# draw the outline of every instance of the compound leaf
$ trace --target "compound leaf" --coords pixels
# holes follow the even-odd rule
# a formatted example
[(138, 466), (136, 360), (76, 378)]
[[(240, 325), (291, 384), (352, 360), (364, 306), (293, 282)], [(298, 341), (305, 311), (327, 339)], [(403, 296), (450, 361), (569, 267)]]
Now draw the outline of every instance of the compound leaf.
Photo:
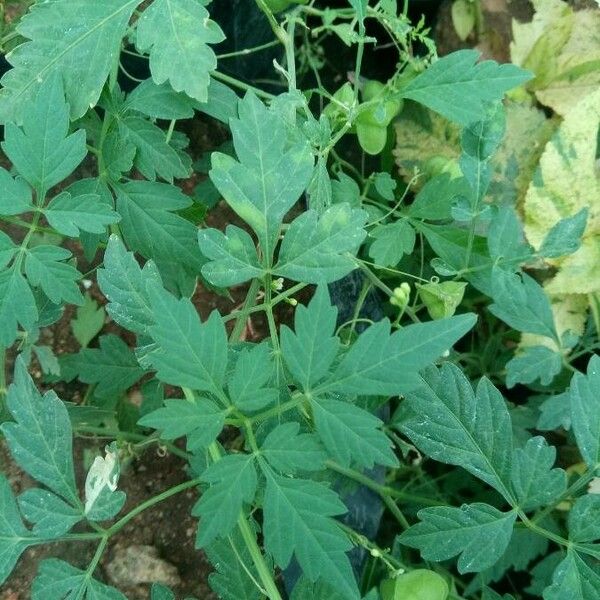
[(100, 332), (104, 325), (106, 314), (103, 306), (99, 306), (97, 302), (88, 294), (86, 294), (83, 305), (77, 308), (76, 316), (71, 322), (71, 326), (74, 336), (81, 346), (85, 348), (95, 337)]
[(206, 322), (202, 323), (192, 302), (188, 298), (177, 299), (157, 286), (151, 286), (149, 290), (154, 318), (154, 323), (148, 331), (159, 348), (151, 352), (149, 358), (153, 366), (157, 371), (157, 377), (164, 382), (197, 390), (212, 392), (217, 395), (221, 395), (227, 363), (227, 336), (223, 322), (218, 312), (213, 311)]
[(38, 574), (32, 584), (32, 600), (62, 600), (66, 598), (78, 598), (82, 600), (127, 600), (123, 594), (114, 588), (93, 579), (88, 571), (82, 571), (59, 559), (47, 559), (41, 562)]
[(538, 378), (543, 385), (549, 385), (562, 368), (562, 355), (545, 346), (527, 346), (508, 362), (506, 366), (507, 373), (506, 378), (506, 383), (508, 388), (512, 388), (517, 384), (530, 384)]
[(411, 527), (400, 536), (399, 540), (402, 544), (419, 549), (424, 560), (443, 561), (459, 554), (458, 569), (459, 573), (480, 572), (491, 566), (500, 558), (510, 541), (516, 516), (514, 511), (504, 513), (487, 504), (477, 503), (469, 505), (463, 505), (459, 508), (455, 507), (433, 507), (420, 510), (418, 516), (421, 522)]
[[(266, 488), (263, 507), (265, 548), (272, 555), (278, 567), (285, 568), (294, 554), (305, 576), (314, 581), (319, 578), (326, 579), (347, 598), (356, 600), (360, 597), (346, 552), (351, 548), (351, 543), (331, 517), (345, 513), (346, 509), (335, 492), (314, 481), (282, 477), (273, 473), (268, 469), (263, 469), (266, 479)], [(286, 527), (282, 528), (281, 523), (286, 523)]]
[(27, 538), (30, 534), (23, 523), (13, 494), (8, 481), (4, 474), (0, 474), (0, 584), (3, 584), (12, 571), (21, 554), (28, 546)]
[(332, 399), (313, 398), (311, 402), (317, 433), (331, 456), (343, 466), (347, 467), (354, 463), (361, 467), (372, 468), (374, 464), (378, 464), (393, 467), (399, 463), (391, 448), (391, 441), (380, 428), (383, 424), (381, 420), (363, 409), (349, 403)]
[(204, 262), (197, 243), (197, 229), (192, 223), (174, 212), (190, 207), (192, 201), (174, 186), (155, 182), (131, 181), (117, 187), (117, 209), (122, 218), (120, 228), (128, 246), (148, 259), (152, 259), (161, 264), (167, 264), (195, 275), (199, 272)]
[(532, 333), (556, 339), (557, 335), (552, 310), (549, 300), (542, 287), (533, 279), (524, 272), (521, 276), (503, 270), (495, 266), (492, 270), (492, 295), (494, 303), (489, 306), (490, 312), (513, 328), (526, 333)]
[(215, 44), (224, 40), (224, 34), (216, 23), (209, 19), (209, 13), (202, 4), (194, 0), (156, 0), (143, 13), (138, 22), (137, 29), (136, 46), (141, 52), (150, 51), (150, 68), (153, 79), (158, 85), (168, 81), (176, 92), (183, 91), (200, 102), (207, 102), (210, 79), (210, 73), (216, 69), (217, 63), (216, 56), (208, 44)]
[(161, 119), (170, 120), (191, 118), (194, 113), (194, 102), (184, 93), (175, 92), (169, 84), (164, 84), (158, 85), (150, 78), (140, 83), (128, 96), (123, 108), (125, 110), (131, 110), (139, 112), (153, 119)]
[(112, 333), (100, 337), (98, 349), (85, 348), (72, 358), (72, 366), (78, 372), (78, 377), (82, 382), (96, 385), (94, 392), (98, 398), (112, 398), (120, 396), (124, 391), (128, 389), (142, 377), (145, 372), (139, 365), (134, 353), (122, 339)]
[(213, 285), (221, 287), (230, 287), (244, 282), (253, 278), (260, 278), (264, 272), (258, 261), (258, 257), (254, 243), (250, 235), (242, 229), (233, 225), (228, 225), (224, 233), (212, 228), (200, 230), (197, 235), (201, 251), (210, 261), (202, 267), (202, 274)]
[(345, 203), (332, 206), (320, 215), (314, 210), (308, 210), (295, 219), (290, 225), (282, 241), (278, 262), (274, 269), (276, 274), (292, 280), (310, 283), (327, 283), (335, 281), (348, 274), (356, 266), (353, 257), (367, 234), (363, 228), (367, 218), (367, 213), (359, 209), (354, 209)]
[(72, 432), (70, 420), (65, 406), (54, 392), (48, 392), (43, 396), (39, 393), (27, 371), (27, 366), (22, 359), (18, 357), (15, 367), (14, 381), (8, 389), (7, 406), (16, 422), (4, 422), (0, 428), (5, 437), (13, 458), (17, 464), (34, 478), (75, 506), (80, 505), (75, 482), (72, 453)]
[(439, 113), (445, 117), (462, 125), (466, 125), (484, 118), (487, 104), (501, 100), (505, 92), (532, 78), (530, 73), (510, 64), (499, 64), (494, 61), (488, 60), (478, 63), (479, 55), (478, 51), (469, 49), (454, 52), (438, 60), (429, 68), (410, 82), (402, 91), (402, 96), (418, 102)]
[(568, 518), (569, 537), (572, 541), (579, 542), (593, 542), (600, 539), (600, 495), (588, 493), (578, 498), (575, 502), (569, 513)]
[(216, 187), (234, 211), (256, 232), (264, 255), (270, 263), (283, 218), (305, 189), (310, 179), (313, 168), (313, 158), (306, 141), (289, 143), (285, 122), (281, 116), (268, 108), (251, 92), (238, 102), (239, 118), (231, 119), (231, 127), (234, 145), (238, 160), (218, 152), (212, 153), (212, 168), (209, 175)]
[(397, 265), (404, 254), (410, 254), (413, 250), (416, 238), (415, 230), (407, 220), (401, 220), (391, 223), (378, 226), (369, 234), (375, 239), (369, 248), (369, 256), (379, 265), (384, 267)]
[(0, 121), (5, 122), (10, 119), (21, 123), (26, 104), (49, 77), (59, 73), (63, 80), (72, 119), (80, 118), (97, 102), (121, 45), (121, 41), (133, 12), (141, 0), (104, 0), (100, 3), (87, 0), (53, 0), (48, 2), (34, 4), (17, 26), (18, 33), (30, 40), (20, 45), (8, 55), (7, 59), (13, 67), (1, 79), (2, 89), (0, 96)]
[(584, 207), (572, 216), (560, 220), (549, 230), (540, 247), (539, 252), (544, 258), (556, 258), (574, 253), (578, 250), (581, 244), (581, 240), (586, 227), (589, 211), (589, 207)]
[(106, 227), (120, 221), (120, 216), (110, 206), (103, 202), (101, 196), (94, 194), (87, 194), (73, 197), (69, 192), (64, 192), (53, 198), (44, 210), (44, 214), (51, 226), (61, 234), (72, 237), (79, 237), (81, 230), (91, 233), (102, 234), (106, 232)]
[(72, 506), (50, 491), (37, 488), (30, 488), (18, 497), (18, 502), (21, 513), (26, 520), (34, 524), (33, 533), (37, 536), (52, 538), (57, 538), (65, 534), (77, 523), (82, 519), (82, 511), (78, 508)]
[(154, 318), (147, 288), (149, 284), (160, 285), (161, 280), (157, 270), (153, 263), (149, 262), (141, 269), (132, 252), (128, 252), (119, 237), (111, 234), (104, 257), (104, 268), (98, 270), (97, 277), (100, 288), (109, 301), (107, 310), (112, 319), (120, 325), (138, 334), (146, 333), (148, 329), (154, 322)]
[(426, 454), (441, 462), (460, 466), (495, 488), (510, 501), (511, 495), (507, 488), (511, 470), (512, 434), (511, 420), (503, 397), (488, 379), (481, 379), (475, 392), (466, 376), (453, 364), (445, 363), (439, 370), (432, 368), (424, 374), (423, 383), (419, 388), (409, 393), (406, 398), (412, 413), (401, 425), (402, 431)]
[(168, 143), (165, 133), (157, 126), (145, 119), (135, 116), (129, 116), (119, 120), (119, 130), (123, 140), (133, 145), (136, 149), (134, 165), (145, 178), (153, 181), (158, 177), (172, 183), (174, 178), (184, 178), (190, 175), (190, 160), (182, 160), (182, 156)]
[(83, 297), (77, 282), (81, 277), (79, 271), (71, 265), (63, 261), (71, 257), (71, 252), (61, 247), (43, 245), (45, 246), (36, 246), (28, 250), (25, 260), (25, 270), (29, 283), (35, 287), (39, 286), (53, 303), (58, 304), (63, 301), (79, 305), (83, 304)]
[(318, 471), (324, 468), (324, 463), (327, 457), (318, 439), (314, 434), (306, 433), (299, 433), (300, 425), (295, 422), (288, 422), (278, 426), (269, 433), (261, 447), (261, 453), (275, 470), (281, 473), (293, 475), (300, 471)]
[(69, 122), (68, 106), (65, 102), (61, 81), (58, 76), (52, 76), (40, 89), (35, 99), (26, 106), (24, 114), (24, 121), (22, 129), (10, 121), (5, 126), (5, 140), (2, 144), (2, 148), (21, 176), (42, 196), (49, 189), (66, 178), (81, 162), (87, 154), (85, 133), (82, 129), (68, 136)]
[(418, 371), (428, 365), (446, 351), (450, 349), (454, 343), (473, 327), (476, 317), (471, 313), (431, 322), (415, 324), (404, 327), (390, 335), (391, 326), (388, 320), (381, 321), (369, 327), (357, 340), (343, 358), (335, 370), (331, 378), (318, 387), (318, 393), (333, 391), (341, 393), (373, 395), (391, 395), (403, 393), (418, 387), (420, 380)]
[(544, 600), (571, 600), (575, 598), (579, 600), (596, 600), (600, 594), (600, 574), (597, 569), (591, 567), (574, 551), (570, 550), (567, 554), (566, 558), (559, 564), (554, 573), (552, 581), (552, 585), (545, 589), (543, 594)]
[(565, 471), (559, 468), (552, 468), (556, 458), (556, 449), (548, 445), (545, 439), (539, 435), (528, 440), (524, 448), (516, 448), (513, 454), (511, 477), (512, 488), (520, 507), (525, 510), (531, 510), (551, 503), (553, 499), (559, 497), (566, 489), (567, 479)]
[(234, 371), (228, 382), (228, 390), (232, 401), (241, 411), (255, 411), (275, 403), (279, 397), (279, 391), (272, 387), (267, 387), (273, 377), (274, 367), (268, 344), (262, 343), (248, 349), (242, 349), (236, 361)]
[(202, 474), (202, 479), (211, 485), (202, 494), (191, 513), (195, 516), (199, 516), (201, 520), (196, 541), (196, 548), (204, 547), (218, 537), (221, 538), (229, 535), (234, 527), (240, 515), (244, 503), (248, 504), (253, 501), (257, 486), (257, 476), (253, 454), (231, 454), (223, 457), (207, 468)]
[(587, 374), (577, 373), (573, 376), (570, 389), (571, 419), (572, 428), (581, 454), (589, 468), (595, 469), (600, 462), (600, 397), (598, 393), (600, 386), (600, 356), (594, 354), (588, 363)]
[(0, 273), (0, 345), (6, 348), (11, 346), (16, 338), (19, 324), (25, 330), (31, 329), (38, 318), (38, 309), (31, 289), (18, 268), (13, 268)]
[(164, 406), (143, 416), (138, 422), (141, 426), (153, 428), (161, 432), (161, 438), (169, 440), (173, 440), (183, 436), (188, 436), (188, 447), (198, 449), (204, 448), (211, 444), (221, 431), (224, 424), (224, 414), (211, 401), (204, 398), (196, 398), (193, 402), (179, 399), (168, 399), (164, 401)]
[[(210, 561), (215, 566), (215, 571), (209, 575), (208, 580), (211, 588), (223, 600), (261, 600), (262, 594), (255, 584), (259, 577), (257, 573), (248, 549), (239, 531), (235, 528), (229, 536), (223, 539), (217, 540), (205, 548), (205, 552)], [(247, 569), (239, 568), (240, 562), (246, 565)]]
[(300, 304), (295, 310), (295, 333), (283, 324), (281, 328), (281, 347), (284, 359), (293, 376), (305, 391), (309, 391), (312, 386), (320, 381), (328, 372), (339, 350), (340, 344), (339, 339), (334, 335), (337, 319), (337, 308), (331, 305), (329, 294), (326, 285), (320, 285), (306, 308)]
[(10, 216), (15, 215), (32, 210), (31, 199), (31, 190), (22, 178), (13, 178), (7, 170), (0, 166), (0, 215)]

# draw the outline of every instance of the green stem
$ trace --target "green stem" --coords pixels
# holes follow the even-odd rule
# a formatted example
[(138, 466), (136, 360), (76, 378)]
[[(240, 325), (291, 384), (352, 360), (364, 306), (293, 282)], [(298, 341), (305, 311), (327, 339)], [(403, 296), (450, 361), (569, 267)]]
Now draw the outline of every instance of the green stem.
[(218, 71), (214, 71), (210, 75), (216, 79), (245, 91), (251, 91), (257, 95), (257, 96), (267, 100), (272, 100), (275, 96), (256, 87), (248, 84)]
[(253, 311), (254, 306), (256, 302), (257, 295), (260, 288), (260, 281), (257, 279), (253, 279), (248, 290), (242, 309), (237, 314), (233, 330), (230, 336), (230, 341), (235, 342), (240, 340), (242, 332), (246, 326), (249, 314)]
[(256, 46), (249, 48), (243, 49), (238, 51), (221, 54), (218, 54), (216, 57), (218, 60), (248, 55), (252, 53), (264, 50), (280, 44), (279, 40), (275, 40)]
[(255, 0), (258, 7), (265, 15), (270, 25), (273, 32), (281, 44), (282, 43), (286, 47), (286, 33), (283, 29), (279, 24), (273, 13), (269, 7), (264, 0)]
[(143, 512), (164, 501), (171, 497), (191, 488), (198, 486), (201, 482), (200, 478), (196, 478), (182, 483), (178, 485), (168, 489), (161, 493), (151, 498), (137, 506), (106, 530), (106, 535), (110, 537), (118, 532), (129, 522)]

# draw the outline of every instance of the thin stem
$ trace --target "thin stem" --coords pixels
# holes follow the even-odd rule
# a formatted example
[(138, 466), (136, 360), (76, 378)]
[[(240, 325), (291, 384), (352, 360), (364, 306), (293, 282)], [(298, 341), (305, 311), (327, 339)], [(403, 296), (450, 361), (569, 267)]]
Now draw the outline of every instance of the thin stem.
[(248, 84), (230, 76), (218, 71), (214, 71), (210, 75), (216, 79), (245, 91), (251, 91), (257, 95), (257, 96), (267, 100), (272, 100), (275, 96), (254, 86)]
[(140, 504), (106, 530), (106, 535), (110, 537), (118, 532), (129, 522), (143, 512), (152, 507), (188, 489), (198, 486), (201, 482), (201, 478), (196, 478), (182, 483), (176, 486), (172, 487)]
[(230, 341), (235, 342), (239, 341), (243, 331), (246, 326), (249, 315), (253, 311), (256, 301), (258, 292), (260, 288), (260, 281), (257, 279), (253, 279), (248, 290), (242, 309), (237, 314), (233, 330), (230, 336)]
[(280, 43), (279, 40), (274, 40), (269, 42), (256, 46), (250, 48), (246, 48), (238, 51), (220, 54), (219, 53), (216, 57), (218, 60), (232, 58), (240, 56), (245, 56), (255, 52), (258, 52), (275, 46), (279, 46)]

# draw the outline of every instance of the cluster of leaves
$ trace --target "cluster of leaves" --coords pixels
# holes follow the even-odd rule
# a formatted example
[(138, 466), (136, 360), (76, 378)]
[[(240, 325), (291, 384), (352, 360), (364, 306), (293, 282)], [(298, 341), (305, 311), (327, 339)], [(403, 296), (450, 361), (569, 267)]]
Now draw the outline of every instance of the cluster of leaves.
[[(471, 49), (438, 59), (422, 25), (412, 27), (394, 0), (350, 0), (348, 8), (319, 8), (314, 2), (256, 0), (286, 55), (285, 67), (275, 63), (289, 90), (276, 97), (219, 72), (214, 48), (225, 37), (202, 0), (105, 0), (50, 0), (36, 3), (14, 30), (21, 40), (7, 57), (12, 67), (0, 81), (0, 120), (4, 126), (3, 149), (12, 170), (0, 169), (0, 219), (10, 233), (0, 232), (0, 354), (19, 352), (11, 387), (0, 386), (3, 413), (2, 433), (14, 461), (40, 484), (15, 497), (6, 477), (0, 477), (0, 582), (6, 579), (27, 547), (59, 541), (96, 541), (96, 554), (84, 571), (55, 558), (41, 561), (31, 597), (124, 599), (119, 591), (95, 579), (96, 569), (111, 538), (142, 510), (191, 487), (202, 492), (192, 512), (199, 520), (196, 544), (215, 566), (210, 585), (223, 600), (283, 598), (280, 575), (293, 599), (501, 598), (488, 586), (536, 561), (528, 593), (552, 600), (600, 597), (598, 494), (581, 493), (600, 467), (600, 361), (593, 356), (583, 374), (574, 363), (596, 343), (597, 331), (566, 325), (559, 312), (571, 310), (571, 297), (558, 304), (527, 271), (549, 263), (559, 268), (547, 288), (557, 287), (594, 239), (596, 214), (578, 186), (571, 205), (555, 200), (570, 187), (565, 171), (572, 160), (586, 157), (586, 193), (599, 188), (591, 163), (597, 147), (583, 116), (597, 113), (598, 92), (591, 92), (570, 110), (541, 157), (524, 152), (523, 159), (538, 169), (524, 197), (526, 215), (542, 206), (549, 220), (521, 223), (516, 205), (506, 201), (495, 156), (505, 156), (511, 114), (501, 102), (506, 92), (525, 83), (536, 95), (553, 78), (538, 71), (539, 48), (516, 61), (536, 72), (483, 60)], [(160, 444), (187, 460), (190, 479), (165, 491), (115, 521), (126, 499), (117, 487), (124, 440)], [(322, 89), (316, 44), (303, 49), (307, 74), (315, 74), (322, 111), (298, 87), (295, 59), (297, 23), (358, 49), (354, 78), (335, 91)], [(368, 19), (375, 19), (398, 47), (403, 66), (385, 83), (360, 78)], [(364, 486), (376, 494), (399, 525), (380, 537), (387, 550), (357, 531), (349, 511), (348, 487)], [(232, 142), (211, 153), (209, 169), (191, 161), (187, 137), (174, 126), (198, 112), (229, 126)], [(354, 133), (360, 149), (390, 165), (390, 140), (396, 131), (401, 172), (418, 180), (414, 199), (392, 172), (375, 172), (366, 177), (337, 153), (336, 143)], [(91, 465), (82, 498), (75, 483), (72, 437), (87, 431), (116, 439)], [(221, 291), (244, 284), (247, 300), (227, 316), (215, 311), (202, 321), (192, 300), (197, 285)], [(352, 321), (340, 324), (327, 287), (359, 268), (366, 276)], [(41, 396), (27, 370), (35, 355), (47, 382), (76, 380), (89, 386), (83, 406), (69, 406), (50, 391)], [(498, 367), (499, 336), (453, 349), (478, 321), (472, 308), (484, 314), (484, 327), (522, 336), (520, 352)], [(68, 304), (78, 306), (71, 328), (82, 350), (58, 357), (43, 342), (42, 329), (57, 322)], [(568, 430), (583, 460), (578, 479), (555, 465), (557, 450), (530, 430)], [(402, 143), (409, 124), (445, 135), (447, 154), (440, 165)], [(507, 403), (498, 388), (537, 382), (545, 393), (539, 414)], [(125, 92), (118, 83), (122, 51), (147, 59), (150, 76)], [(389, 296), (388, 316), (358, 332), (362, 304), (373, 286)], [(219, 230), (200, 223), (216, 198), (223, 198), (242, 223)], [(257, 342), (241, 341), (250, 314), (264, 312), (269, 334)], [(107, 303), (101, 307), (81, 289), (85, 260)], [(210, 175), (191, 198), (173, 183), (195, 171)], [(284, 301), (296, 307), (293, 326), (277, 325), (275, 308)], [(357, 576), (356, 546), (369, 551), (369, 575)], [(468, 471), (470, 480), (454, 468), (436, 479), (426, 458)], [(161, 584), (152, 586), (152, 600), (173, 600), (174, 594)], [(134, 342), (101, 332), (108, 318)], [(389, 289), (403, 272), (418, 280), (417, 295), (407, 283)], [(141, 407), (128, 402), (125, 394), (134, 385), (141, 389)], [(424, 42), (428, 55), (415, 59), (411, 42)], [(302, 290), (313, 291), (305, 307), (293, 297)], [(77, 168), (93, 175), (72, 181)], [(293, 211), (306, 194), (308, 209)], [(224, 82), (246, 91), (242, 99)], [(429, 177), (413, 177), (415, 165)], [(376, 472), (388, 472), (386, 485)]]

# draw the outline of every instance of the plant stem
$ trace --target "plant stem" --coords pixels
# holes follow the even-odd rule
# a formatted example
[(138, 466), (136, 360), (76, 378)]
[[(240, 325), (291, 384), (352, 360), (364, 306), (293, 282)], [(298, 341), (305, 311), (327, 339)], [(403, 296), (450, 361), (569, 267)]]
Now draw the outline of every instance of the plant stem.
[(248, 290), (243, 306), (237, 315), (233, 330), (230, 336), (230, 341), (235, 342), (239, 341), (242, 333), (247, 323), (248, 317), (255, 305), (258, 292), (260, 288), (260, 281), (257, 279), (253, 279)]
[(246, 48), (238, 51), (221, 54), (217, 55), (216, 57), (218, 60), (248, 55), (252, 53), (264, 50), (280, 44), (279, 40), (275, 40), (256, 46), (250, 48)]
[(165, 500), (186, 490), (198, 486), (201, 482), (200, 478), (196, 478), (182, 483), (176, 486), (172, 487), (140, 504), (133, 509), (108, 529), (106, 531), (106, 535), (110, 537), (120, 531), (127, 523), (146, 510)]
[(218, 71), (215, 71), (210, 75), (216, 79), (245, 91), (251, 91), (257, 95), (257, 96), (267, 100), (272, 100), (275, 96), (254, 86), (248, 84)]

